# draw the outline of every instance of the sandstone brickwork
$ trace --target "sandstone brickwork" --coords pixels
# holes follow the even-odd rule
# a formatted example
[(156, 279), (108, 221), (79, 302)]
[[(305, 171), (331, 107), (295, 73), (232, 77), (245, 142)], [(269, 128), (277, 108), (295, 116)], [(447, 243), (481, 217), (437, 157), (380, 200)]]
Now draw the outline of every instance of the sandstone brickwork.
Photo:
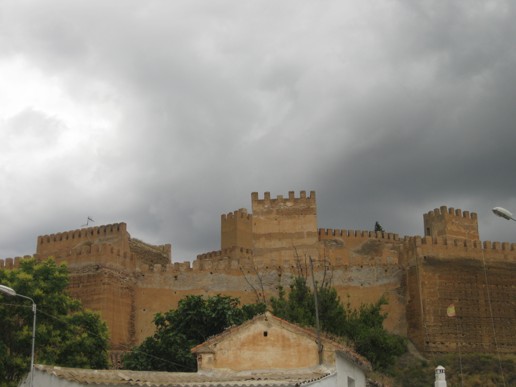
[[(188, 294), (209, 295), (224, 294), (238, 297), (245, 303), (267, 300), (272, 296), (277, 296), (279, 287), (287, 288), (295, 275), (309, 275), (309, 259), (313, 259), (316, 279), (330, 281), (343, 301), (356, 307), (363, 303), (376, 302), (382, 295), (388, 298), (386, 328), (410, 338), (420, 350), (427, 352), (516, 352), (516, 338), (511, 327), (516, 326), (516, 284), (513, 277), (516, 267), (516, 244), (479, 241), (477, 214), (445, 207), (433, 210), (423, 216), (425, 235), (400, 237), (395, 233), (318, 228), (315, 192), (301, 192), (297, 197), (294, 192), (273, 198), (266, 192), (261, 199), (257, 192), (251, 195), (252, 212), (242, 209), (221, 216), (221, 249), (198, 255), (193, 261), (172, 262), (172, 245), (154, 246), (130, 237), (125, 223), (87, 228), (38, 237), (36, 257), (42, 259), (52, 256), (59, 263), (67, 262), (70, 272), (70, 293), (81, 300), (86, 307), (98, 311), (107, 322), (111, 333), (111, 347), (116, 354), (128, 349), (153, 333), (153, 316), (177, 306), (179, 300)], [(17, 266), (22, 258), (0, 260), (0, 269), (11, 269)], [(448, 317), (446, 310), (453, 303), (457, 317)]]
[[(409, 251), (407, 267), (407, 307), (408, 335), (420, 350), (427, 352), (497, 352), (514, 353), (516, 346), (516, 336), (514, 330), (516, 319), (516, 283), (514, 276), (516, 265), (516, 244), (487, 242), (427, 237), (423, 238), (415, 237), (405, 241)], [(455, 316), (448, 316), (447, 307), (454, 306)]]
[(448, 208), (443, 206), (438, 209), (431, 211), (424, 215), (424, 220), (425, 236), (440, 237), (446, 237), (456, 239), (477, 240), (479, 239), (477, 215), (475, 212), (470, 214), (467, 210), (463, 212), (459, 209)]

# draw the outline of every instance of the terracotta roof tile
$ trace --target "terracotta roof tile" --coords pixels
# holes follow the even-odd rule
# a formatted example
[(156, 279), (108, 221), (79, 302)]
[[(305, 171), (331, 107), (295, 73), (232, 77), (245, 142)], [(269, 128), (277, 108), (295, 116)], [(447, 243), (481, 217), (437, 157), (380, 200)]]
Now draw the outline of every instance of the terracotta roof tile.
[(42, 365), (35, 365), (38, 371), (52, 375), (60, 379), (88, 385), (129, 386), (164, 387), (234, 387), (271, 386), (283, 387), (296, 386), (318, 380), (331, 375), (334, 371), (325, 368), (275, 372), (241, 372), (187, 373), (141, 371), (117, 370), (91, 370)]

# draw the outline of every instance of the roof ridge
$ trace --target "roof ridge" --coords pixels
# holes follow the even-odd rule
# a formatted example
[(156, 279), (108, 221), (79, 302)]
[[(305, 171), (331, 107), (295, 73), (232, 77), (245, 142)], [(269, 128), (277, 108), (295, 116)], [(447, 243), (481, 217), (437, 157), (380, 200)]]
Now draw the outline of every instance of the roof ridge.
[[(234, 332), (244, 328), (249, 325), (258, 320), (263, 319), (266, 321), (270, 319), (276, 322), (281, 326), (286, 328), (290, 328), (298, 333), (303, 334), (317, 340), (317, 333), (311, 330), (276, 316), (269, 311), (264, 312), (264, 313), (257, 315), (241, 324), (229, 327), (220, 333), (212, 336), (204, 342), (199, 344), (191, 349), (191, 352), (195, 353), (200, 351), (202, 349), (208, 350), (210, 352), (213, 350), (209, 347), (213, 344), (217, 343), (224, 339), (225, 337)], [(332, 344), (338, 349), (345, 350), (352, 350), (349, 347), (335, 340), (322, 331), (321, 334), (321, 339)]]

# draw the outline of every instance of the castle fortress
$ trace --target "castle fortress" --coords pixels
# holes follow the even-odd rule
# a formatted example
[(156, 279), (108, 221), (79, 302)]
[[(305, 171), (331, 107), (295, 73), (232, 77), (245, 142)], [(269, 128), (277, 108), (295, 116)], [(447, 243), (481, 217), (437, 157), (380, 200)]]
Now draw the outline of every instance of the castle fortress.
[[(82, 300), (84, 306), (99, 312), (109, 326), (112, 350), (122, 352), (139, 343), (154, 332), (153, 315), (176, 307), (179, 300), (189, 294), (206, 295), (224, 294), (240, 298), (243, 303), (265, 300), (278, 295), (279, 286), (287, 288), (294, 276), (309, 273), (309, 257), (314, 258), (314, 271), (317, 280), (330, 279), (344, 303), (350, 302), (352, 306), (374, 302), (384, 295), (388, 298), (386, 328), (410, 338), (420, 351), (427, 352), (516, 352), (516, 282), (513, 275), (516, 270), (516, 244), (479, 241), (477, 214), (442, 206), (423, 215), (425, 236), (407, 236), (402, 238), (391, 233), (336, 229), (318, 229), (315, 193), (301, 191), (299, 197), (290, 191), (288, 197), (252, 194), (252, 214), (244, 208), (221, 216), (221, 249), (198, 256), (193, 262), (172, 262), (171, 245), (154, 246), (130, 237), (125, 223), (94, 227), (38, 237), (36, 259), (54, 257), (58, 263), (68, 263), (70, 275), (70, 294)], [(0, 268), (8, 269), (18, 266), (20, 258), (0, 260)], [(453, 303), (457, 317), (447, 317), (447, 309)]]

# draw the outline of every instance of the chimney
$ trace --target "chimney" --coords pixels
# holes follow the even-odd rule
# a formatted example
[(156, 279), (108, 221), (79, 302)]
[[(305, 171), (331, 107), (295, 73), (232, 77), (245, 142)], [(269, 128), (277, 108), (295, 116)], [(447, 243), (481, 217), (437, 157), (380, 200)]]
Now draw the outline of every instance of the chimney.
[(435, 370), (435, 378), (434, 387), (447, 387), (447, 384), (445, 374), (445, 368), (442, 366), (437, 366)]

